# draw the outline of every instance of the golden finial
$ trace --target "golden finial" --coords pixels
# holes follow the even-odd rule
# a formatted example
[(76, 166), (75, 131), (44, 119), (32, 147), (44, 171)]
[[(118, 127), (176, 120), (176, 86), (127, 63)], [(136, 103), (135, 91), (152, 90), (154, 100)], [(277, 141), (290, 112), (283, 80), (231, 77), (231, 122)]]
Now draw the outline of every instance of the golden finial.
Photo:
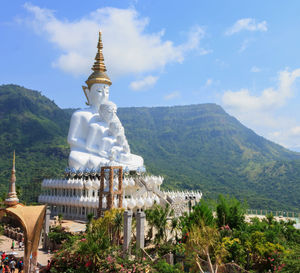
[(15, 151), (14, 149), (13, 156), (13, 169), (15, 172)]
[(14, 182), (16, 181), (15, 171), (16, 173), (15, 168), (15, 151), (14, 149), (13, 156), (13, 164), (11, 174), (11, 181)]
[(97, 83), (111, 85), (112, 83), (110, 79), (105, 72), (107, 71), (106, 68), (104, 61), (103, 52), (102, 53), (103, 47), (101, 33), (100, 31), (99, 33), (99, 38), (97, 47), (98, 49), (97, 53), (95, 57), (95, 61), (93, 66), (92, 69), (94, 71), (89, 77), (86, 82), (89, 88), (90, 88), (92, 84)]
[(101, 36), (101, 32), (99, 32), (99, 36), (98, 45), (97, 44), (98, 51), (95, 57), (95, 61), (93, 66), (92, 69), (94, 71), (106, 72), (106, 67), (104, 63), (104, 59), (102, 49), (103, 51), (103, 46)]

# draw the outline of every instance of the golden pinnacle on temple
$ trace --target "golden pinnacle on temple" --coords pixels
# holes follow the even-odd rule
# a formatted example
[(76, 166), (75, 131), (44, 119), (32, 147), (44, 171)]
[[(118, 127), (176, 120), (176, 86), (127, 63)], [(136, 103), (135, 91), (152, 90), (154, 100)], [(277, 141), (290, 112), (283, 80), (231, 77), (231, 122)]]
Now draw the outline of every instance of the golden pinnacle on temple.
[(19, 201), (18, 197), (17, 197), (15, 184), (16, 180), (15, 172), (15, 152), (14, 150), (13, 157), (13, 164), (11, 174), (11, 179), (9, 187), (9, 191), (8, 196), (4, 203), (9, 206), (17, 205), (15, 204), (19, 203)]
[(107, 71), (106, 68), (104, 61), (104, 59), (102, 49), (103, 51), (102, 35), (100, 31), (99, 33), (99, 37), (98, 44), (97, 46), (98, 50), (95, 57), (95, 61), (93, 66), (92, 69), (94, 71), (89, 77), (86, 82), (89, 88), (90, 88), (92, 84), (97, 83), (111, 85), (112, 83), (109, 77), (107, 76), (106, 71)]
[(16, 172), (15, 169), (15, 151), (14, 149), (13, 156), (13, 165), (11, 175), (11, 182), (15, 183), (16, 182), (16, 178), (15, 173)]

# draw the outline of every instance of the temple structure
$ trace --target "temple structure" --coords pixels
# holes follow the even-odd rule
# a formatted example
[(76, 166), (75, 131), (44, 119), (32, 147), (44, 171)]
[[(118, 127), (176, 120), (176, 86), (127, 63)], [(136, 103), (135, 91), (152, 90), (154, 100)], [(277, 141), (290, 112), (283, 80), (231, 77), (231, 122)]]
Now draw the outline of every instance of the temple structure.
[[(39, 197), (39, 202), (49, 204), (53, 215), (62, 214), (67, 218), (78, 219), (85, 219), (89, 213), (99, 216), (99, 208), (104, 210), (113, 206), (120, 206), (126, 209), (136, 210), (150, 207), (155, 203), (165, 204), (170, 203), (178, 213), (183, 210), (188, 200), (199, 201), (202, 196), (201, 192), (164, 192), (159, 189), (164, 179), (159, 176), (146, 175), (143, 157), (131, 153), (125, 134), (125, 131), (117, 115), (117, 106), (109, 100), (109, 88), (112, 83), (106, 72), (103, 54), (103, 46), (100, 31), (96, 55), (92, 73), (86, 81), (87, 86), (82, 86), (87, 102), (88, 108), (79, 110), (72, 114), (68, 136), (68, 142), (70, 146), (69, 165), (65, 172), (66, 179), (45, 179), (42, 183), (42, 193)], [(118, 173), (121, 167), (122, 176)], [(107, 168), (110, 166), (115, 168)]]
[(11, 178), (9, 186), (9, 190), (8, 195), (4, 202), (7, 206), (11, 206), (15, 205), (19, 203), (19, 200), (17, 196), (15, 184), (16, 180), (15, 172), (16, 174), (15, 165), (15, 152), (14, 150), (13, 157), (13, 164), (11, 174)]
[[(3, 217), (7, 217), (11, 218), (18, 223), (21, 228), (19, 231), (18, 235), (24, 239), (24, 255), (23, 259), (24, 265), (24, 273), (35, 272), (38, 270), (37, 265), (38, 245), (39, 247), (40, 238), (45, 216), (46, 209), (46, 205), (32, 206), (26, 206), (20, 203), (15, 189), (16, 176), (15, 175), (15, 152), (14, 150), (13, 159), (13, 164), (10, 183), (9, 188), (8, 197), (4, 200), (5, 207), (0, 208), (0, 221)], [(12, 227), (6, 226), (4, 230), (8, 230)]]

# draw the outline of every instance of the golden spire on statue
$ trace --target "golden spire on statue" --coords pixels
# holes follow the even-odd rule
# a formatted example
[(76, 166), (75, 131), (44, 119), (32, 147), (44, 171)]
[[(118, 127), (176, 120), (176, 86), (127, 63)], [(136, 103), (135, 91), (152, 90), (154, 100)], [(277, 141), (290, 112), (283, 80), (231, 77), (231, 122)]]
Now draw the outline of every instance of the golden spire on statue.
[(97, 53), (95, 57), (95, 61), (93, 66), (92, 69), (94, 71), (89, 77), (86, 82), (89, 88), (90, 88), (92, 84), (97, 83), (111, 85), (112, 83), (110, 79), (105, 72), (107, 71), (106, 68), (104, 61), (103, 52), (102, 53), (103, 46), (101, 36), (101, 32), (99, 32), (99, 38), (97, 47), (98, 49)]

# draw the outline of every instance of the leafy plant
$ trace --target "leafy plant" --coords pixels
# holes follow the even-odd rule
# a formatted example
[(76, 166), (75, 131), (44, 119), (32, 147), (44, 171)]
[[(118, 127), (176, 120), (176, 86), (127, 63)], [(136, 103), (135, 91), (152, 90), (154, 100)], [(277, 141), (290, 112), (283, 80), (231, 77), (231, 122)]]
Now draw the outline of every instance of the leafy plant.
[(245, 219), (245, 209), (242, 205), (237, 199), (233, 198), (226, 198), (222, 195), (219, 195), (218, 201), (216, 209), (217, 217), (217, 223), (219, 227), (223, 227), (228, 226), (232, 229), (239, 229), (243, 226)]
[(154, 204), (153, 208), (152, 208), (145, 211), (146, 215), (146, 218), (150, 226), (150, 230), (151, 230), (150, 234), (153, 234), (153, 227), (156, 231), (155, 236), (155, 240), (154, 240), (156, 244), (160, 244), (162, 241), (166, 243), (168, 239), (167, 235), (168, 233), (168, 218), (174, 215), (174, 212), (170, 207), (168, 203), (164, 208), (162, 206)]
[(220, 242), (220, 235), (218, 231), (215, 227), (207, 226), (203, 223), (199, 226), (192, 226), (188, 239), (186, 243), (186, 253), (191, 256), (191, 260), (197, 267), (200, 272), (204, 273), (206, 267), (211, 273), (215, 273), (218, 271), (218, 267), (222, 264), (224, 259), (227, 254), (226, 250)]
[(284, 272), (288, 273), (293, 272), (300, 272), (300, 258), (299, 260), (300, 254), (300, 245), (298, 244), (293, 244), (291, 248), (287, 251), (284, 254), (279, 265), (275, 268), (274, 269), (275, 272)]
[(159, 261), (154, 265), (154, 269), (158, 270), (157, 271), (157, 272), (162, 273), (182, 273), (183, 271), (179, 270), (181, 269), (177, 267), (179, 266), (175, 266), (169, 265), (165, 260), (161, 260)]
[(180, 225), (182, 230), (182, 234), (186, 234), (187, 233), (191, 230), (193, 226), (202, 226), (200, 225), (214, 226), (215, 224), (215, 220), (213, 214), (212, 208), (209, 207), (208, 203), (202, 200), (194, 206), (190, 214), (185, 213), (184, 215), (180, 217)]
[(50, 240), (56, 243), (56, 244), (60, 244), (64, 241), (69, 239), (70, 237), (70, 233), (65, 230), (65, 229), (60, 226), (56, 226), (51, 228), (49, 233), (48, 235)]

